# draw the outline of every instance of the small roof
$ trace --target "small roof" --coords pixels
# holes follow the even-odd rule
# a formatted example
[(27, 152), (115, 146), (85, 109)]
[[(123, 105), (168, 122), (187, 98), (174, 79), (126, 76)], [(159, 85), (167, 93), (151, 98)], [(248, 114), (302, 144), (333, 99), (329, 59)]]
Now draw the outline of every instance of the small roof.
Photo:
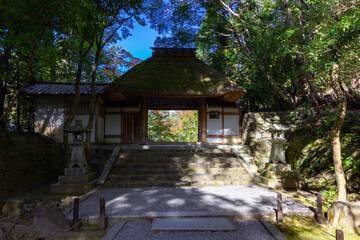
[[(75, 85), (74, 83), (64, 82), (65, 83), (59, 82), (46, 82), (44, 83), (39, 83), (26, 87), (23, 91), (28, 94), (33, 95), (71, 95), (75, 94)], [(80, 94), (85, 95), (90, 95), (91, 93), (91, 84), (89, 83), (81, 83), (80, 86)], [(104, 93), (104, 89), (108, 86), (108, 83), (96, 83), (95, 90), (95, 94), (100, 94)]]
[(153, 48), (153, 56), (135, 66), (110, 84), (106, 91), (111, 94), (117, 92), (126, 95), (165, 95), (198, 96), (222, 96), (229, 95), (227, 100), (234, 101), (241, 97), (246, 91), (224, 75), (196, 58), (195, 53), (195, 49), (191, 48)]

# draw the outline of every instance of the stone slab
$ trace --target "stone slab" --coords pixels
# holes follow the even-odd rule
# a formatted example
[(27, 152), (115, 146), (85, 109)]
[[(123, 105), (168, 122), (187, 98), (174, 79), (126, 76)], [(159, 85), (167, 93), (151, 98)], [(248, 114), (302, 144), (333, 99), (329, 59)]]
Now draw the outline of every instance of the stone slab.
[(105, 167), (99, 178), (97, 183), (98, 185), (102, 185), (104, 184), (111, 169), (118, 156), (120, 149), (119, 145), (118, 147), (115, 147), (110, 157), (107, 162)]
[(260, 218), (259, 220), (260, 222), (266, 229), (274, 238), (274, 239), (279, 240), (287, 240), (287, 238), (272, 224), (267, 220), (266, 219)]
[(153, 219), (151, 230), (154, 231), (231, 231), (235, 230), (235, 228), (228, 218), (218, 217), (213, 218), (183, 218), (161, 219)]
[(117, 234), (123, 227), (125, 225), (126, 221), (122, 220), (121, 220), (115, 224), (102, 239), (103, 240), (113, 240)]
[(90, 173), (91, 169), (91, 167), (89, 166), (85, 167), (81, 167), (73, 168), (65, 168), (65, 172), (64, 170), (65, 175), (81, 175)]
[(50, 190), (51, 193), (86, 193), (93, 189), (96, 185), (97, 179), (94, 180), (88, 183), (80, 183), (64, 184), (56, 183), (51, 185)]
[(258, 177), (261, 179), (262, 183), (270, 187), (270, 188), (274, 188), (293, 189), (297, 189), (302, 187), (303, 185), (301, 181), (301, 179), (291, 179), (287, 178), (283, 179), (274, 179), (261, 176)]
[(292, 167), (291, 164), (278, 164), (266, 163), (265, 165), (265, 169), (272, 171), (292, 171)]
[(287, 178), (294, 179), (298, 178), (299, 175), (298, 172), (294, 171), (272, 171), (264, 169), (263, 169), (261, 170), (260, 171), (260, 175), (269, 178), (274, 178), (272, 179), (281, 178)]
[(91, 181), (95, 179), (96, 175), (95, 172), (91, 172), (91, 173), (80, 175), (63, 175), (58, 177), (58, 180), (60, 184), (77, 183), (86, 183)]

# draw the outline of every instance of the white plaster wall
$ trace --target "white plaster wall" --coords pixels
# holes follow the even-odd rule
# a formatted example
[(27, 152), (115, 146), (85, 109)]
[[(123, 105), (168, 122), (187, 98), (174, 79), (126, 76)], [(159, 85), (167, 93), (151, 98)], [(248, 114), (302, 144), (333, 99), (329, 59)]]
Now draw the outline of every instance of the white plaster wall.
[(38, 132), (47, 136), (52, 137), (57, 140), (62, 141), (63, 139), (64, 114), (64, 97), (60, 96), (47, 96), (45, 97), (38, 97), (35, 103), (34, 110), (34, 128), (35, 132)]
[(237, 108), (224, 108), (224, 112), (227, 113), (239, 113), (239, 109)]
[(105, 135), (121, 135), (121, 114), (106, 114), (105, 117)]
[[(53, 138), (61, 142), (63, 142), (64, 115), (65, 113), (65, 96), (41, 96), (36, 98), (34, 109), (34, 131), (40, 133)], [(75, 118), (81, 118), (83, 126), (85, 126), (88, 124), (89, 116), (87, 115), (76, 115), (74, 119), (71, 124), (71, 126), (75, 124)], [(95, 122), (94, 124), (91, 136), (91, 142), (95, 142)], [(72, 141), (72, 134), (69, 134), (69, 140)], [(80, 100), (87, 98), (85, 97), (81, 97)]]
[[(210, 119), (210, 114), (207, 114), (207, 135), (222, 135), (222, 116), (220, 113), (219, 119)], [(216, 111), (218, 110), (213, 110), (207, 109), (210, 111)], [(221, 114), (221, 111), (220, 112)]]
[(223, 142), (222, 138), (207, 138), (207, 142), (210, 143), (222, 143)]
[(239, 115), (225, 115), (224, 118), (224, 135), (239, 135)]

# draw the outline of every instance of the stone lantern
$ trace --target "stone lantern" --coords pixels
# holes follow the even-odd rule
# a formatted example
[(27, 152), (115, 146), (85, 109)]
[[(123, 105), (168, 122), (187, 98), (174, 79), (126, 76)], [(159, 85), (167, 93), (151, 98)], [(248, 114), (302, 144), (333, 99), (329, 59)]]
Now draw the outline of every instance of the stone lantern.
[(76, 124), (64, 130), (65, 132), (72, 133), (73, 137), (71, 145), (72, 147), (72, 151), (69, 166), (65, 168), (65, 174), (58, 177), (58, 183), (52, 184), (51, 187), (51, 193), (84, 193), (89, 191), (96, 186), (95, 172), (91, 172), (91, 168), (87, 164), (87, 162), (84, 150), (85, 143), (84, 140), (84, 133), (92, 132), (86, 128), (82, 125), (82, 120), (78, 118), (76, 120)]
[(85, 154), (84, 149), (85, 144), (84, 139), (84, 134), (87, 133), (92, 132), (86, 128), (82, 125), (82, 121), (79, 117), (78, 119), (77, 117), (75, 125), (70, 127), (66, 129), (64, 129), (65, 132), (72, 133), (73, 135), (73, 142), (71, 143), (72, 149), (71, 157), (70, 161), (69, 168), (80, 167), (80, 168), (87, 167), (87, 163)]
[(268, 141), (272, 144), (271, 146), (270, 163), (276, 164), (278, 163), (282, 163), (286, 164), (285, 152), (284, 151), (284, 145), (286, 142), (286, 140), (284, 136), (285, 135), (284, 133), (287, 129), (278, 124), (274, 124), (269, 126), (266, 130), (268, 130), (271, 134), (271, 139)]

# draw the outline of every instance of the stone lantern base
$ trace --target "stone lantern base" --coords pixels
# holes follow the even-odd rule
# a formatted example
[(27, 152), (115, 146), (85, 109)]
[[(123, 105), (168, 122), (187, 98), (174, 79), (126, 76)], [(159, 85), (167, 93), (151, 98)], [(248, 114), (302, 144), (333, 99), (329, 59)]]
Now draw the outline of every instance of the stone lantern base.
[(292, 170), (291, 164), (277, 163), (278, 164), (266, 163), (264, 169), (260, 170), (260, 178), (263, 184), (264, 184), (272, 188), (293, 189), (297, 189), (302, 187), (302, 182), (298, 175), (298, 172)]
[(90, 166), (85, 167), (81, 167), (65, 168), (65, 174), (58, 177), (58, 183), (52, 184), (50, 191), (52, 193), (85, 193), (89, 191), (95, 187), (98, 179), (95, 179), (95, 172), (91, 172)]

